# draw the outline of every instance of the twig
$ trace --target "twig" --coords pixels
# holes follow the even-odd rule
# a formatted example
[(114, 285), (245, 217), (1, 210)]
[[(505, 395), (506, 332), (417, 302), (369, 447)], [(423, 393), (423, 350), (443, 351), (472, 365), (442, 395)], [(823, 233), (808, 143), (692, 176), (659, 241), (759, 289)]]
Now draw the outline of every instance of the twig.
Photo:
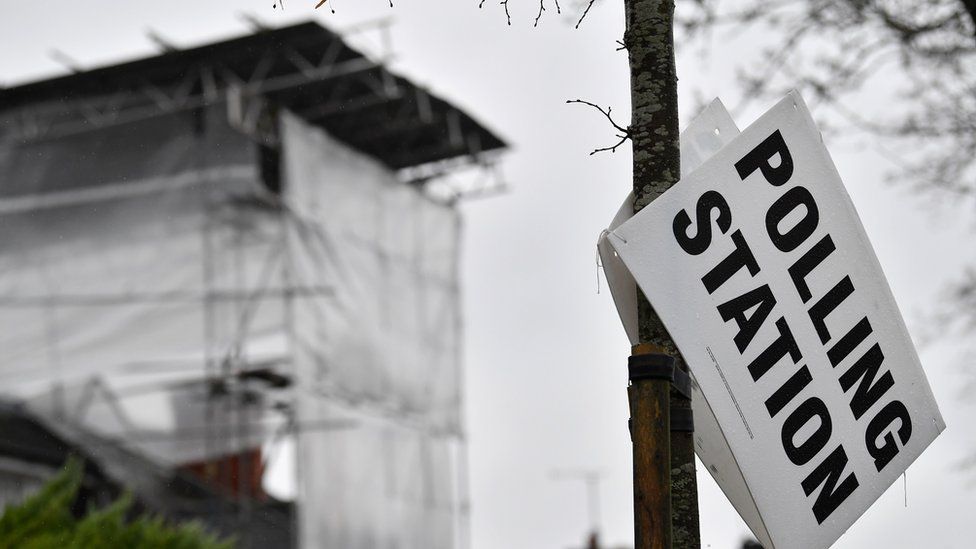
[(612, 108), (608, 107), (606, 110), (593, 103), (578, 99), (565, 101), (567, 104), (576, 103), (587, 105), (597, 110), (606, 117), (613, 127), (619, 132), (616, 136), (620, 141), (611, 146), (595, 149), (589, 155), (593, 155), (599, 152), (609, 151), (614, 154), (616, 149), (623, 144), (629, 139), (631, 139), (631, 131), (629, 127), (623, 127), (614, 121), (611, 115)]
[(593, 5), (595, 1), (596, 0), (589, 0), (588, 4), (576, 25), (575, 28), (578, 29), (590, 10)]
[(500, 4), (504, 6), (506, 16), (508, 25), (511, 26), (511, 18), (510, 16), (508, 4), (509, 0), (501, 0)]
[[(540, 18), (541, 20), (542, 13), (547, 10), (544, 5), (545, 0), (539, 0), (539, 10), (533, 26), (537, 28)], [(557, 14), (561, 14), (561, 9), (558, 0), (555, 0), (555, 5), (557, 9)]]
[[(326, 3), (329, 0), (320, 0), (317, 5), (316, 3), (315, 9), (317, 9)], [(330, 11), (334, 14), (335, 10), (330, 3), (329, 7)]]

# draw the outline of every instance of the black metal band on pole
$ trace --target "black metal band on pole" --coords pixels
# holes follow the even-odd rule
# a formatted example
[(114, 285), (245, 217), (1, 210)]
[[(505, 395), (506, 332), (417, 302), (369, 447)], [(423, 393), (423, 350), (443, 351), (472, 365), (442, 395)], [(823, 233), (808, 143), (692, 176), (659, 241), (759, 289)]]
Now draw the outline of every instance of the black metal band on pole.
[(632, 382), (638, 379), (664, 379), (674, 383), (675, 377), (675, 359), (669, 355), (657, 353), (649, 353), (647, 354), (636, 354), (629, 357), (628, 362), (628, 366), (629, 380)]
[[(656, 353), (633, 355), (628, 359), (629, 381), (649, 379), (667, 380), (680, 396), (687, 400), (691, 400), (692, 383), (690, 375), (678, 367), (674, 358), (668, 355)], [(676, 407), (672, 405), (670, 409), (670, 432), (694, 433), (694, 425), (693, 412), (690, 407)], [(632, 421), (628, 421), (628, 426), (632, 431)]]

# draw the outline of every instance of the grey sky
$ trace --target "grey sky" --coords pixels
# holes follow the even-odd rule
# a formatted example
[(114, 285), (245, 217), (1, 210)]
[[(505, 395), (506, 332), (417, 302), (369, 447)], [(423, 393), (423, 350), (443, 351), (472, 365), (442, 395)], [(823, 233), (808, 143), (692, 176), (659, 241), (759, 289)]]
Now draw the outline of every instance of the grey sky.
[[(631, 542), (630, 443), (626, 427), (626, 358), (629, 348), (606, 289), (598, 296), (594, 244), (630, 186), (630, 152), (625, 146), (615, 154), (587, 155), (591, 149), (614, 143), (612, 130), (598, 112), (564, 102), (577, 97), (612, 107), (623, 123), (629, 118), (628, 74), (625, 54), (614, 51), (623, 26), (622, 2), (601, 2), (578, 31), (548, 10), (537, 28), (531, 26), (538, 5), (528, 0), (511, 0), (513, 26), (507, 27), (501, 7), (491, 0), (479, 11), (476, 0), (397, 0), (392, 10), (385, 0), (337, 0), (335, 14), (312, 10), (313, 0), (286, 0), (286, 10), (272, 10), (273, 0), (169, 0), (162, 2), (75, 1), (26, 3), (4, 0), (0, 84), (5, 85), (65, 71), (47, 56), (50, 49), (62, 50), (85, 68), (157, 52), (144, 33), (150, 27), (179, 46), (187, 46), (248, 32), (238, 13), (252, 13), (274, 26), (314, 17), (336, 30), (378, 17), (394, 17), (395, 69), (465, 108), (515, 146), (503, 165), (511, 193), (465, 204), (464, 292), (466, 312), (466, 380), (474, 549), (565, 548), (581, 544), (587, 521), (583, 484), (552, 481), (551, 470), (579, 467), (597, 468), (607, 473), (602, 488), (602, 521), (606, 539), (614, 543)], [(959, 471), (956, 464), (975, 448), (967, 421), (975, 410), (958, 395), (964, 379), (953, 345), (940, 343), (921, 348), (921, 357), (949, 428), (907, 473), (907, 509), (901, 480), (843, 537), (836, 547), (970, 547), (975, 475)], [(870, 148), (827, 141), (916, 341), (927, 327), (922, 321), (942, 285), (975, 253), (961, 212), (947, 208), (934, 215), (904, 190), (883, 184), (883, 174), (891, 166)], [(721, 52), (706, 63), (689, 54), (679, 60), (683, 122), (690, 119), (693, 89), (706, 96), (734, 97), (730, 63), (746, 54), (747, 37), (727, 46), (717, 37)], [(706, 474), (700, 476), (703, 547), (735, 548), (747, 530)], [(742, 128), (773, 102), (760, 102), (736, 120)]]

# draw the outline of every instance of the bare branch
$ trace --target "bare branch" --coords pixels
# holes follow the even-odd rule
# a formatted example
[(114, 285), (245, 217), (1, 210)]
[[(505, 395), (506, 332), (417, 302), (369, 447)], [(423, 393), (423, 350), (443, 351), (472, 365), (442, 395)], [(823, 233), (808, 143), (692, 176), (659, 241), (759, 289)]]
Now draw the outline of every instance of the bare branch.
[[(328, 0), (321, 0), (314, 6), (314, 10), (319, 8), (328, 2)], [(330, 10), (333, 14), (337, 12), (331, 4), (329, 6)], [(389, 7), (394, 8), (393, 0), (388, 0), (389, 4)], [(283, 0), (278, 0), (279, 4), (280, 2), (283, 10)]]
[(619, 140), (617, 143), (611, 146), (595, 149), (589, 155), (593, 155), (599, 152), (603, 152), (607, 151), (614, 153), (618, 147), (624, 144), (627, 140), (631, 139), (631, 131), (629, 127), (623, 127), (614, 121), (611, 115), (612, 108), (608, 107), (606, 110), (593, 103), (578, 99), (565, 101), (568, 104), (577, 103), (589, 106), (597, 110), (606, 117), (612, 126), (619, 132), (616, 136)]
[[(545, 0), (539, 0), (539, 10), (533, 26), (537, 27), (542, 14), (546, 9), (544, 5)], [(557, 11), (557, 14), (561, 14), (561, 9), (558, 0), (554, 0)]]
[(589, 1), (584, 11), (579, 20), (575, 26), (578, 29), (587, 15), (596, 0), (589, 0)]
[[(499, 4), (504, 6), (505, 11), (507, 19), (507, 24), (511, 27), (511, 19), (508, 8), (508, 0), (502, 0)], [(482, 9), (485, 2), (485, 0), (480, 0), (477, 8)]]

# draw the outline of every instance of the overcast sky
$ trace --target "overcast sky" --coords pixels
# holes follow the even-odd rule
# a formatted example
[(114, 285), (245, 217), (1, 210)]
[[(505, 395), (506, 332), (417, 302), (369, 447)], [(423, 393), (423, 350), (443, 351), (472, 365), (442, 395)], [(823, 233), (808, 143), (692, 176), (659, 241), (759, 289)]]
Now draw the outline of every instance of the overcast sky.
[[(605, 289), (598, 295), (594, 244), (630, 187), (630, 150), (594, 156), (588, 151), (614, 143), (612, 130), (597, 112), (564, 102), (577, 97), (612, 107), (624, 123), (629, 117), (628, 75), (625, 54), (614, 51), (623, 26), (622, 1), (598, 3), (578, 31), (566, 17), (556, 18), (551, 8), (534, 30), (535, 2), (511, 0), (512, 27), (495, 0), (478, 9), (478, 0), (398, 0), (391, 10), (386, 0), (337, 0), (335, 14), (312, 10), (313, 0), (286, 0), (285, 11), (272, 9), (273, 0), (214, 0), (5, 2), (1, 20), (0, 86), (64, 71), (48, 53), (60, 49), (85, 68), (157, 52), (144, 33), (149, 27), (179, 46), (189, 46), (248, 32), (238, 14), (248, 11), (273, 26), (314, 18), (338, 31), (376, 17), (394, 17), (395, 69), (458, 104), (514, 145), (503, 166), (509, 193), (465, 204), (464, 294), (466, 315), (466, 380), (474, 549), (536, 549), (580, 546), (587, 523), (583, 484), (552, 480), (553, 470), (583, 467), (605, 472), (601, 495), (604, 538), (614, 543), (632, 543), (630, 443), (627, 431), (626, 363), (629, 347)], [(975, 474), (959, 470), (958, 463), (976, 448), (969, 433), (973, 407), (959, 397), (964, 372), (956, 357), (960, 346), (938, 341), (921, 349), (921, 357), (949, 428), (910, 469), (907, 476), (907, 509), (902, 481), (897, 482), (838, 543), (837, 547), (971, 547), (972, 511), (976, 506)], [(974, 255), (967, 221), (960, 210), (931, 208), (902, 189), (882, 183), (889, 166), (865, 140), (827, 141), (913, 334), (918, 342), (941, 287)], [(726, 44), (720, 34), (713, 40), (720, 52), (707, 63), (687, 52), (678, 60), (683, 123), (690, 119), (693, 95), (734, 97), (731, 61), (748, 56), (748, 38)], [(703, 547), (735, 548), (748, 531), (706, 473), (700, 474)], [(738, 125), (744, 129), (772, 100), (739, 114)], [(576, 10), (565, 0), (563, 11)]]

